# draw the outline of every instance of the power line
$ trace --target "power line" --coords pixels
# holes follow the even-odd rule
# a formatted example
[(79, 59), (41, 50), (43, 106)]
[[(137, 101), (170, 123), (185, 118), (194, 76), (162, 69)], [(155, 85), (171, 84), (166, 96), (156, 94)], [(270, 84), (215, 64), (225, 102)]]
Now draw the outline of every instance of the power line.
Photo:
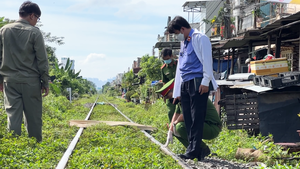
[[(212, 24), (208, 30), (207, 30), (205, 34), (209, 32), (208, 31), (212, 28), (213, 25)], [(220, 2), (216, 8), (215, 7), (214, 12), (219, 6), (221, 2), (222, 2), (224, 1), (220, 1)], [(212, 11), (211, 15), (213, 13)], [(210, 17), (209, 15), (208, 19)], [(202, 25), (204, 23), (203, 21)], [(200, 24), (200, 26), (201, 26), (201, 25)]]
[[(213, 11), (215, 11), (223, 1), (223, 0), (220, 1), (220, 2)], [(210, 13), (211, 14), (207, 17), (205, 18), (209, 18), (213, 13), (214, 12)], [(200, 28), (205, 22), (204, 22), (198, 27)], [(206, 31), (206, 33), (207, 33), (207, 32)]]

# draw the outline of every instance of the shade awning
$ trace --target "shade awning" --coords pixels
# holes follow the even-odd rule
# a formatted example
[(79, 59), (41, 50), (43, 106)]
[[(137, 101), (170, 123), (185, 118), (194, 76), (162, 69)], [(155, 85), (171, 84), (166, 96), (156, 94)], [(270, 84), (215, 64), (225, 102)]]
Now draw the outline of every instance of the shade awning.
[(158, 42), (155, 44), (155, 48), (161, 49), (165, 48), (176, 49), (180, 49), (180, 42), (179, 41), (177, 42)]
[(300, 0), (267, 0), (267, 2), (271, 2), (282, 3), (297, 4), (300, 4)]

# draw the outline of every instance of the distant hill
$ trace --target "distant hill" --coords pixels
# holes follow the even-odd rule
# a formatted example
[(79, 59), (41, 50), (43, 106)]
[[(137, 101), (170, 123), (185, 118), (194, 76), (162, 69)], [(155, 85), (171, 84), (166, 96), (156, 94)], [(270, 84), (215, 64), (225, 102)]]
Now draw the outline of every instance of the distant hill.
[(93, 84), (94, 82), (97, 87), (98, 88), (102, 88), (102, 86), (106, 84), (108, 82), (113, 82), (111, 81), (115, 80), (115, 76), (114, 78), (108, 79), (105, 81), (100, 80), (97, 78), (85, 78), (88, 80), (93, 82)]

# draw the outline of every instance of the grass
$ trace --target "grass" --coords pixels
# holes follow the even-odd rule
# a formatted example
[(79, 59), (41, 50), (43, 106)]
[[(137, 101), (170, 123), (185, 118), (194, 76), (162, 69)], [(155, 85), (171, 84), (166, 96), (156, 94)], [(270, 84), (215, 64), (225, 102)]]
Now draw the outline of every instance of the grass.
[[(58, 162), (62, 155), (66, 149), (72, 137), (76, 134), (77, 128), (75, 127), (70, 127), (68, 124), (68, 119), (72, 117), (83, 118), (86, 113), (87, 109), (81, 106), (74, 104), (74, 106), (70, 104), (68, 100), (63, 97), (54, 97), (52, 94), (43, 99), (43, 139), (42, 143), (36, 143), (36, 140), (33, 138), (28, 138), (27, 133), (23, 125), (22, 126), (22, 133), (20, 137), (14, 137), (11, 133), (7, 132), (6, 125), (7, 127), (7, 116), (3, 107), (3, 102), (1, 105), (1, 114), (0, 118), (1, 122), (0, 129), (0, 164), (1, 168), (54, 168)], [(0, 96), (3, 101), (3, 95), (1, 92)]]
[[(68, 121), (74, 119), (85, 119), (86, 116), (90, 109), (85, 107), (84, 104), (94, 102), (97, 96), (88, 97), (77, 100), (71, 103), (64, 97), (57, 97), (50, 95), (43, 99), (43, 139), (42, 143), (36, 143), (35, 139), (28, 137), (23, 125), (22, 127), (22, 135), (16, 138), (6, 130), (7, 122), (7, 117), (3, 106), (3, 102), (0, 101), (0, 168), (55, 168), (66, 149), (78, 130), (78, 128), (69, 126)], [(169, 168), (181, 168), (171, 157), (167, 156), (160, 151), (159, 147), (149, 141), (137, 128), (120, 126), (116, 127), (111, 127), (104, 124), (102, 124), (86, 128), (68, 164), (67, 168)], [(229, 131), (225, 127), (217, 138), (207, 142), (213, 152), (218, 154), (219, 157), (228, 160), (243, 162), (247, 162), (252, 160), (236, 160), (234, 156), (237, 148), (251, 148), (255, 147), (265, 152), (265, 154), (260, 160), (270, 168), (281, 168), (279, 169), (297, 168), (297, 161), (275, 160), (274, 157), (299, 157), (299, 153), (288, 154), (272, 142), (262, 142), (267, 139), (261, 136), (257, 137), (252, 137), (242, 130)], [(166, 104), (160, 99), (154, 105), (136, 105), (133, 103), (128, 103), (123, 100), (109, 97), (108, 100), (113, 103), (127, 116), (135, 122), (146, 125), (150, 125), (158, 129), (151, 133), (160, 143), (165, 143), (167, 134), (167, 129), (166, 124), (168, 121)], [(96, 105), (90, 119), (96, 120), (115, 121), (126, 121), (114, 108), (108, 105)], [(174, 144), (168, 146), (176, 154), (185, 152), (184, 146), (174, 138)], [(0, 100), (3, 100), (3, 96), (0, 92)], [(104, 101), (102, 95), (98, 101)]]
[[(84, 120), (90, 109), (85, 107), (84, 104), (95, 102), (96, 96), (79, 99), (71, 103), (64, 97), (56, 97), (52, 94), (43, 99), (43, 141), (37, 144), (35, 138), (28, 138), (24, 126), (22, 126), (22, 135), (16, 138), (6, 130), (7, 122), (7, 117), (1, 101), (0, 106), (0, 168), (55, 168), (70, 143), (78, 130), (78, 127), (70, 127), (68, 121), (74, 119)], [(138, 129), (129, 127), (111, 127), (101, 124), (96, 126), (90, 127), (84, 130), (83, 134), (68, 164), (67, 168), (180, 168), (180, 166), (170, 157), (162, 153), (156, 145), (151, 143)], [(124, 118), (117, 113), (111, 106), (105, 105), (103, 106), (97, 105), (92, 114), (91, 119), (98, 120), (111, 120), (124, 121)], [(0, 92), (0, 100), (3, 100), (3, 96)]]
[[(289, 154), (279, 146), (274, 144), (272, 141), (264, 141), (268, 139), (272, 138), (272, 136), (263, 137), (260, 135), (256, 137), (254, 136), (249, 136), (245, 130), (228, 130), (226, 126), (224, 126), (223, 129), (217, 138), (212, 140), (204, 140), (211, 149), (212, 153), (216, 153), (219, 157), (223, 159), (245, 163), (252, 161), (254, 159), (247, 159), (237, 160), (235, 157), (238, 148), (256, 148), (264, 152), (264, 155), (259, 158), (258, 161), (265, 163), (269, 168), (276, 167), (280, 165), (289, 167), (293, 168), (298, 165), (296, 160), (289, 161), (285, 160), (277, 160), (274, 158), (283, 157), (299, 157), (300, 153)], [(136, 105), (130, 102), (128, 103), (123, 100), (114, 98), (112, 97), (108, 97), (108, 100), (117, 106), (120, 111), (121, 111), (134, 121), (141, 124), (150, 125), (157, 128), (157, 130), (151, 134), (162, 143), (166, 142), (167, 132), (166, 123), (168, 123), (167, 110), (166, 106), (162, 100), (157, 100), (155, 104), (151, 105), (146, 105), (140, 104)], [(175, 143), (169, 146), (173, 152), (177, 154), (185, 152), (185, 149), (177, 139), (174, 139)]]

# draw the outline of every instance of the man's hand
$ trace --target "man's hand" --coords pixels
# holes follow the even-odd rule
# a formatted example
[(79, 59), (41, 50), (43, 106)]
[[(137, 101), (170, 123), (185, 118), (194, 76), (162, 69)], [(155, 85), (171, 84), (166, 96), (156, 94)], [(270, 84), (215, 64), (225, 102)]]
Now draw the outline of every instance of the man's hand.
[(174, 97), (173, 104), (175, 104), (178, 99), (180, 102), (180, 97), (176, 97), (175, 99)]
[(178, 137), (181, 137), (179, 133), (178, 133), (176, 129), (176, 124), (179, 122), (175, 121), (172, 126), (173, 126), (172, 129), (174, 135)]
[[(42, 87), (41, 91), (43, 95), (42, 96), (43, 97), (47, 96), (49, 93), (49, 88)], [(45, 94), (43, 94), (43, 93), (44, 93)]]
[(170, 144), (169, 143), (173, 144), (173, 134), (171, 130), (169, 130), (168, 133), (167, 140), (164, 146), (166, 147)]
[(209, 87), (208, 86), (200, 85), (199, 87), (199, 91), (200, 95), (201, 95), (208, 92), (209, 91)]

